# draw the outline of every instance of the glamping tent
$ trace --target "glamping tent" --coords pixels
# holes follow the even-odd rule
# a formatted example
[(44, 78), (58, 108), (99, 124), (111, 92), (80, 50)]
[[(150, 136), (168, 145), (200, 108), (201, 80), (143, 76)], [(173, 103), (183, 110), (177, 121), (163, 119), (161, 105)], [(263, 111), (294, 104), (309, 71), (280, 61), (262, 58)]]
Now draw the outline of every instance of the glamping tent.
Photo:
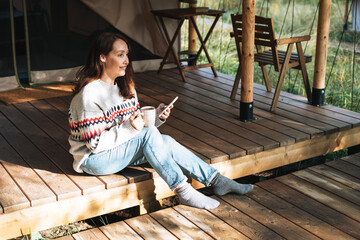
[[(93, 37), (100, 32), (106, 31), (119, 32), (128, 37), (133, 53), (132, 57), (135, 72), (153, 70), (157, 69), (166, 50), (166, 42), (151, 11), (157, 9), (177, 8), (181, 5), (178, 0), (69, 0), (62, 1), (51, 0), (11, 0), (7, 1), (1, 1), (0, 24), (4, 34), (0, 35), (0, 92), (20, 87), (19, 78), (29, 84), (41, 84), (57, 82), (74, 81), (75, 73), (84, 62), (88, 48)], [(174, 31), (177, 23), (170, 20), (166, 24)]]

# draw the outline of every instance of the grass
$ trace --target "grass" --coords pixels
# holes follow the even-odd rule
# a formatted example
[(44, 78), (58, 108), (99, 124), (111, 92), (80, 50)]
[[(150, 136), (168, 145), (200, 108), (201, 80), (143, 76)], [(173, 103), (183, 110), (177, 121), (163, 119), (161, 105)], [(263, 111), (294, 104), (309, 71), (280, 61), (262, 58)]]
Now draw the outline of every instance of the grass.
[[(345, 1), (333, 0), (331, 8), (331, 14), (329, 40), (326, 74), (326, 85), (325, 102), (336, 106), (358, 112), (360, 112), (360, 82), (357, 76), (360, 72), (359, 59), (360, 49), (355, 51), (360, 40), (360, 34), (349, 31), (343, 31), (344, 21), (343, 23), (345, 5)], [(314, 74), (315, 56), (316, 49), (317, 9), (318, 1), (312, 0), (307, 1), (303, 0), (274, 0), (268, 1), (265, 0), (261, 1), (256, 1), (256, 14), (273, 18), (275, 31), (278, 39), (292, 36), (311, 35), (311, 40), (307, 43), (303, 43), (303, 47), (305, 54), (313, 55), (313, 61), (307, 64), (307, 68), (311, 86)], [(230, 75), (235, 76), (238, 65), (238, 59), (234, 40), (230, 38), (230, 33), (232, 29), (230, 13), (241, 13), (241, 1), (229, 0), (212, 1), (208, 0), (198, 0), (198, 6), (206, 6), (212, 9), (218, 9), (226, 11), (217, 24), (207, 44), (208, 51), (211, 58), (215, 65), (216, 70)], [(296, 70), (288, 70), (282, 89), (282, 90), (299, 95), (305, 96), (305, 90), (303, 86), (301, 73)], [(203, 37), (210, 27), (213, 20), (213, 17), (198, 17), (197, 22)], [(188, 42), (187, 28), (188, 24), (184, 24), (182, 31), (182, 36), (181, 43), (182, 49), (187, 49)], [(263, 84), (263, 79), (261, 70), (259, 66), (255, 63), (254, 74), (254, 82)], [(268, 67), (272, 86), (275, 87), (277, 78), (279, 73)], [(200, 62), (206, 62), (205, 54), (200, 55)], [(351, 23), (348, 23), (348, 29), (351, 29)], [(182, 5), (186, 7), (187, 3)]]

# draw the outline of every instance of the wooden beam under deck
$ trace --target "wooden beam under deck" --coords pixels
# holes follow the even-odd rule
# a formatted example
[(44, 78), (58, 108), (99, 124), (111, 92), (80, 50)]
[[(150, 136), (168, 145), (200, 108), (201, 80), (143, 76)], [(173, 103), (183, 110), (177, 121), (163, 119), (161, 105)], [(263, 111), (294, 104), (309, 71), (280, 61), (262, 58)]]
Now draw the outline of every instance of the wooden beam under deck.
[[(208, 70), (187, 71), (187, 83), (183, 83), (177, 73), (172, 70), (167, 70), (159, 75), (153, 72), (136, 75), (139, 98), (142, 104), (156, 105), (160, 102), (168, 103), (175, 95), (180, 96), (170, 117), (160, 131), (173, 137), (229, 178), (238, 178), (360, 144), (360, 114), (328, 105), (317, 108), (306, 103), (303, 97), (282, 92), (275, 114), (268, 111), (273, 93), (266, 92), (265, 87), (254, 84), (254, 113), (258, 120), (251, 123), (243, 123), (235, 119), (238, 113), (239, 96), (234, 100), (229, 99), (233, 77), (219, 73), (219, 77), (214, 78)], [(74, 173), (71, 168), (71, 157), (68, 153), (67, 137), (69, 133), (67, 125), (67, 110), (70, 96), (5, 106), (0, 104), (1, 150), (0, 158), (1, 184), (7, 182), (6, 186), (12, 186), (6, 194), (0, 193), (1, 210), (0, 217), (0, 239), (13, 237), (100, 215), (134, 206), (140, 205), (143, 213), (150, 211), (150, 204), (173, 194), (162, 179), (148, 167), (129, 168), (119, 174), (97, 177)], [(29, 186), (22, 180), (24, 173), (33, 180)], [(200, 183), (193, 181), (194, 188), (203, 187)]]

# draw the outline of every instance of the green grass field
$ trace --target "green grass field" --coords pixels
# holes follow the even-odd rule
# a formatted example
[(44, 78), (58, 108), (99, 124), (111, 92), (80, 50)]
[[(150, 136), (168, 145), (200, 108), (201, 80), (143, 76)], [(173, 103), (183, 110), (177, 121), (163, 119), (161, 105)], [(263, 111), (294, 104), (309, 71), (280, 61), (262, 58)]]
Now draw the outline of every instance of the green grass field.
[[(352, 31), (343, 31), (345, 7), (345, 1), (339, 0), (332, 0), (331, 15), (327, 65), (325, 102), (337, 106), (354, 111), (360, 112), (360, 82), (357, 76), (360, 74), (359, 59), (360, 50), (354, 51), (360, 41), (360, 32), (356, 33)], [(307, 64), (308, 75), (312, 86), (312, 82), (314, 73), (316, 38), (317, 26), (317, 14), (318, 0), (258, 0), (256, 3), (256, 15), (266, 16), (273, 18), (275, 31), (278, 38), (306, 35), (311, 35), (311, 40), (307, 43), (303, 43), (303, 47), (305, 54), (313, 55), (313, 61)], [(202, 6), (227, 11), (217, 24), (211, 37), (207, 43), (208, 50), (217, 70), (224, 73), (235, 76), (238, 65), (238, 59), (234, 40), (230, 38), (230, 33), (232, 29), (230, 13), (241, 13), (241, 1), (237, 0), (222, 0), (218, 1), (208, 0), (199, 0), (197, 6)], [(301, 73), (296, 70), (288, 70), (282, 89), (282, 90), (296, 94), (305, 96)], [(200, 31), (207, 32), (213, 20), (211, 17), (198, 17), (197, 21)], [(182, 50), (187, 48), (188, 43), (187, 40), (188, 35), (187, 28), (188, 24), (184, 24), (182, 31), (182, 38), (181, 42)], [(255, 64), (254, 73), (254, 81), (263, 85), (263, 79), (261, 70), (259, 66)], [(268, 67), (272, 86), (275, 87), (278, 73)], [(351, 13), (347, 29), (351, 29)], [(200, 61), (205, 60), (205, 55), (202, 54)], [(183, 8), (188, 6), (183, 3)], [(340, 47), (338, 47), (341, 39)]]

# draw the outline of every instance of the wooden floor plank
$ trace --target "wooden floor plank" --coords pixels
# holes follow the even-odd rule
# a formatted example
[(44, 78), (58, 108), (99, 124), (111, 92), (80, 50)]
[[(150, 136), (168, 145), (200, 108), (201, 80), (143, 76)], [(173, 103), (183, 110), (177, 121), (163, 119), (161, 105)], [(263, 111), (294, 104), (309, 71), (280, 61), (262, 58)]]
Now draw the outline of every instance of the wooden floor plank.
[[(61, 165), (66, 163), (68, 167), (68, 172), (73, 172), (72, 165), (73, 158), (68, 153), (68, 149), (70, 148), (68, 140), (69, 134), (64, 128), (60, 127), (47, 117), (35, 107), (29, 103), (23, 103), (19, 104), (16, 104), (15, 107), (29, 118), (51, 138), (63, 148), (67, 153), (57, 154), (56, 156), (61, 155), (65, 158), (60, 159)], [(109, 175), (107, 176), (98, 177), (104, 182), (107, 189), (113, 187), (121, 186), (127, 183), (127, 179), (120, 175)], [(47, 145), (40, 144), (45, 150), (49, 149), (45, 146)], [(73, 180), (80, 179), (77, 177), (72, 177)], [(63, 118), (67, 118), (67, 114), (64, 114)], [(79, 185), (83, 187), (83, 183), (79, 182)], [(90, 183), (90, 181), (86, 178), (86, 182)], [(67, 163), (63, 160), (68, 160)], [(60, 115), (58, 112), (56, 115)], [(48, 143), (56, 144), (52, 142)], [(95, 182), (98, 183), (95, 178)], [(61, 150), (58, 151), (62, 152)], [(68, 127), (68, 125), (65, 126)], [(84, 191), (87, 192), (87, 190)]]
[(152, 217), (170, 232), (180, 239), (214, 239), (200, 229), (195, 225), (172, 208), (168, 208), (163, 210), (151, 213), (150, 212), (150, 216)]
[[(319, 108), (325, 109), (328, 111), (326, 112), (321, 112), (326, 115), (330, 116), (334, 113), (341, 113), (342, 115), (351, 117), (351, 121), (356, 119), (360, 119), (360, 113), (355, 112), (347, 110), (348, 109), (340, 109), (329, 104), (324, 105)], [(284, 101), (284, 98), (303, 103), (307, 103), (307, 98), (302, 96), (293, 94), (283, 91), (282, 90), (280, 96), (282, 97), (280, 101)], [(228, 81), (225, 83), (230, 86), (232, 86), (234, 81), (234, 77), (221, 73), (217, 74), (222, 77), (220, 78)], [(196, 71), (192, 71), (192, 73), (197, 74), (201, 76), (211, 76), (212, 72), (207, 69), (200, 69)], [(260, 84), (254, 83), (254, 88), (258, 89), (265, 90), (265, 86)], [(319, 107), (311, 107), (315, 113), (317, 108)]]
[[(184, 89), (179, 89), (176, 93), (172, 92), (168, 92), (168, 98), (163, 98), (161, 94), (158, 98), (158, 96), (154, 96), (154, 98), (162, 102), (168, 101), (169, 98), (174, 98), (177, 94), (181, 98), (176, 102), (176, 107), (183, 111), (196, 116), (202, 120), (207, 121), (223, 128), (236, 134), (244, 136), (244, 138), (251, 139), (252, 142), (264, 147), (268, 149), (274, 148), (280, 144), (259, 134), (250, 131), (245, 128), (237, 126), (237, 125), (227, 122), (226, 121), (224, 125), (224, 120), (214, 115), (212, 111), (213, 109), (208, 111), (204, 111), (203, 109), (196, 108), (193, 106), (199, 105), (199, 102), (180, 93)], [(257, 149), (252, 150), (251, 148), (249, 153), (254, 153)], [(205, 109), (205, 104), (200, 103), (201, 107)], [(246, 145), (241, 148), (246, 149)], [(249, 145), (251, 146), (255, 144)]]
[(243, 239), (249, 239), (244, 235), (236, 230), (226, 223), (219, 224), (219, 218), (218, 218), (207, 211), (190, 207), (183, 205), (179, 205), (174, 207), (174, 209), (193, 223), (198, 227), (214, 238), (217, 239), (225, 239), (229, 240), (232, 239), (236, 240)]
[[(309, 119), (317, 120), (314, 122), (320, 122), (328, 124), (334, 129), (329, 131), (336, 131), (336, 127), (344, 130), (350, 128), (349, 124), (346, 123), (333, 118), (321, 115), (308, 111), (307, 111), (302, 108), (300, 108), (283, 103), (279, 100), (276, 111), (277, 113), (277, 109), (287, 110), (285, 112), (291, 112), (296, 114), (299, 116), (307, 117)], [(260, 102), (264, 103), (269, 106), (264, 109), (268, 109), (272, 102), (272, 98), (273, 94), (262, 90), (254, 88), (254, 102)], [(230, 91), (225, 91), (222, 93), (224, 97), (229, 98)], [(197, 86), (201, 85), (195, 80), (191, 83)], [(173, 72), (171, 77), (178, 78), (178, 76)], [(186, 76), (194, 74), (189, 72), (190, 73), (186, 73)], [(236, 98), (239, 102), (240, 98), (241, 97), (237, 96)], [(187, 77), (189, 83), (191, 78)], [(213, 80), (209, 79), (209, 84)], [(216, 92), (220, 93), (222, 91), (218, 90)], [(165, 74), (169, 74), (168, 70)], [(210, 89), (214, 89), (211, 85)]]
[[(360, 167), (360, 155), (349, 155), (351, 156), (343, 157), (342, 160), (350, 163), (359, 167)], [(360, 176), (360, 171), (359, 174)]]
[[(71, 179), (73, 180), (75, 184), (81, 188), (83, 194), (100, 190), (105, 188), (105, 186), (100, 180), (95, 177), (85, 176), (84, 174), (80, 174), (76, 173), (73, 169), (73, 157), (68, 151), (61, 147), (52, 139), (39, 127), (27, 118), (13, 107), (9, 106), (8, 108), (3, 108), (2, 111), (14, 124), (18, 126), (20, 131), (34, 144), (36, 145), (39, 150), (46, 155), (46, 158), (35, 160), (38, 165), (42, 165), (45, 161), (49, 162), (49, 159), (62, 171)], [(61, 188), (55, 180), (51, 179), (46, 179), (47, 182), (52, 189), (56, 192), (53, 185), (55, 185), (55, 188)], [(58, 195), (58, 199), (62, 197)]]
[[(234, 144), (250, 153), (255, 152), (262, 151), (263, 147), (258, 144), (248, 140), (237, 134), (236, 134), (229, 130), (224, 126), (216, 124), (217, 120), (216, 119), (214, 123), (212, 120), (214, 117), (205, 113), (198, 112), (199, 117), (194, 117), (195, 115), (183, 109), (184, 104), (179, 101), (176, 105), (175, 109), (172, 111), (171, 115), (176, 117), (184, 121), (210, 133), (216, 134), (219, 138), (226, 139)], [(155, 101), (162, 102), (166, 102), (171, 101), (169, 97), (164, 95), (162, 96), (154, 96)], [(138, 94), (140, 99), (146, 99), (150, 102), (149, 97), (141, 93), (142, 89), (141, 88)], [(198, 111), (194, 108), (191, 108), (190, 111)]]
[(285, 200), (295, 206), (318, 218), (323, 221), (328, 223), (334, 227), (356, 238), (360, 238), (360, 232), (356, 230), (359, 228), (359, 222), (347, 216), (304, 194), (299, 192), (280, 182), (274, 179), (258, 182), (257, 184), (258, 186)]
[(252, 239), (273, 239), (271, 240), (280, 239), (285, 239), (273, 231), (242, 212), (243, 211), (239, 210), (223, 201), (223, 200), (217, 197), (212, 197), (220, 202), (219, 207), (209, 210), (209, 211), (220, 219), (239, 231), (249, 238)]
[(0, 145), (1, 157), (0, 161), (4, 167), (21, 189), (30, 201), (31, 206), (34, 206), (56, 201), (56, 196), (51, 190), (43, 181), (11, 147), (5, 140), (1, 134), (0, 136)]
[(327, 223), (300, 209), (294, 206), (286, 201), (267, 191), (257, 186), (255, 186), (254, 190), (247, 194), (250, 198), (261, 204), (294, 223), (312, 233), (322, 239), (331, 239), (335, 240), (344, 239), (356, 239), (343, 232)]
[[(233, 77), (220, 73), (220, 77), (216, 78), (215, 77), (213, 82), (218, 83), (220, 84), (216, 87), (223, 87), (227, 85), (231, 87), (227, 90), (231, 91), (232, 90), (232, 86), (234, 79), (234, 77)], [(312, 127), (301, 124), (296, 124), (297, 121), (294, 121), (295, 124), (291, 124), (290, 126), (300, 131), (311, 134), (313, 136), (318, 136), (316, 135), (323, 133), (320, 130)], [(269, 113), (269, 107), (271, 106), (266, 106), (263, 111), (255, 107), (254, 110), (254, 114), (258, 115), (262, 115), (267, 112), (267, 116), (271, 116), (283, 118), (283, 117), (276, 114)], [(210, 73), (201, 71), (203, 70), (199, 70), (197, 71), (193, 71), (193, 73), (198, 75), (201, 76), (210, 76), (208, 75), (213, 73)], [(281, 123), (286, 125), (292, 122), (283, 121), (284, 122)], [(232, 78), (231, 80), (227, 80), (228, 77)], [(256, 87), (258, 84), (255, 83), (254, 86)], [(239, 106), (236, 107), (239, 108)]]
[(4, 168), (2, 164), (0, 162), (0, 189), (1, 187), (0, 196), (0, 214), (13, 212), (24, 208), (30, 207), (30, 202), (11, 177)]
[(128, 226), (125, 222), (121, 221), (122, 222), (118, 222), (107, 225), (100, 227), (100, 230), (110, 239), (118, 239), (127, 240), (142, 239), (133, 229)]
[(336, 210), (360, 222), (360, 208), (359, 206), (348, 201), (336, 195), (329, 192), (318, 187), (290, 174), (283, 176), (277, 178), (277, 180), (299, 191)]
[(345, 185), (354, 189), (358, 191), (360, 191), (360, 179), (354, 177), (336, 169), (323, 164), (311, 167), (309, 169), (322, 175), (330, 178)]
[(345, 161), (340, 160), (336, 160), (334, 161), (333, 161), (325, 163), (327, 165), (336, 169), (344, 172), (354, 177), (359, 178), (360, 178), (360, 167), (357, 167), (356, 165), (349, 163)]
[(77, 240), (109, 240), (98, 228), (95, 228), (88, 230), (77, 233), (73, 235), (74, 239)]
[[(246, 153), (243, 149), (236, 146), (231, 143), (225, 141), (218, 137), (207, 132), (202, 130), (202, 128), (198, 128), (190, 124), (183, 121), (181, 116), (177, 118), (176, 116), (168, 119), (165, 123), (180, 130), (187, 134), (192, 136), (197, 139), (227, 154), (229, 158), (233, 158), (246, 155)], [(142, 99), (142, 101), (147, 105), (156, 106), (160, 103), (155, 101), (149, 97), (141, 94), (137, 96)]]
[[(204, 111), (215, 116), (211, 118), (216, 118), (223, 119), (230, 122), (243, 128), (243, 131), (248, 131), (248, 134), (257, 134), (262, 135), (262, 139), (268, 138), (275, 142), (279, 142), (283, 145), (286, 145), (287, 141), (291, 141), (289, 137), (284, 135), (280, 133), (256, 124), (256, 122), (253, 122), (250, 124), (239, 121), (234, 118), (238, 117), (232, 113), (223, 111), (224, 110), (212, 106), (217, 102), (219, 102), (225, 98), (225, 97), (213, 92), (210, 92), (199, 87), (191, 86), (191, 91), (187, 90), (184, 84), (175, 79), (171, 77), (164, 77), (160, 75), (159, 76), (163, 81), (161, 86), (163, 87), (166, 86), (169, 90), (189, 95), (190, 91), (197, 98), (192, 98), (184, 96), (179, 99), (194, 107), (198, 109), (198, 111)], [(153, 77), (153, 73), (147, 76), (146, 82), (140, 83), (144, 86), (152, 81), (154, 81), (152, 85), (156, 84), (157, 79)], [(209, 102), (213, 100), (217, 100), (213, 102), (209, 106)], [(169, 83), (165, 83), (165, 81), (172, 81)], [(267, 144), (260, 144), (265, 147)], [(201, 98), (203, 98), (203, 102), (200, 102)]]
[(66, 102), (62, 99), (64, 97), (57, 97), (59, 98), (55, 98), (45, 99), (46, 102), (51, 105), (57, 109), (62, 113), (67, 116), (69, 116), (68, 115), (70, 104)]
[(297, 225), (293, 223), (269, 209), (261, 205), (245, 195), (242, 196), (230, 194), (220, 197), (225, 201), (233, 206), (239, 210), (243, 211), (243, 212), (262, 224), (271, 229), (280, 235), (287, 239), (319, 239), (314, 235), (301, 228)]
[[(249, 125), (244, 124), (240, 121), (236, 120), (237, 115), (233, 114), (238, 112), (238, 108), (234, 106), (234, 102), (230, 101), (226, 96), (219, 95), (218, 92), (221, 90), (214, 88), (216, 89), (216, 93), (211, 91), (214, 87), (210, 85), (204, 84), (200, 85), (198, 79), (192, 79), (190, 77), (188, 83), (192, 82), (193, 86), (190, 88), (195, 90), (194, 87), (195, 86), (197, 90), (196, 93), (200, 93), (209, 98), (208, 103), (212, 98), (217, 101), (211, 102), (211, 106), (217, 107), (221, 109), (222, 114), (218, 114), (218, 117), (226, 117), (227, 120), (237, 124), (239, 124), (245, 127), (247, 126), (249, 130), (256, 132), (274, 140), (279, 141), (281, 146), (289, 144), (293, 142), (293, 138), (288, 137), (290, 136), (285, 136), (282, 128), (277, 129), (273, 131), (274, 127), (267, 127), (274, 124), (273, 122), (267, 119), (263, 119), (258, 117), (259, 119), (251, 124), (247, 124)], [(226, 107), (220, 106), (220, 102), (229, 104), (228, 111), (225, 112)], [(174, 77), (178, 75), (174, 74), (174, 73), (168, 76)], [(196, 99), (200, 99), (199, 95)], [(172, 78), (167, 78), (168, 81)], [(288, 130), (286, 133), (289, 134)], [(169, 72), (165, 73), (168, 74)], [(232, 105), (232, 107), (229, 106)]]
[(305, 169), (305, 170), (295, 172), (292, 174), (307, 181), (317, 186), (337, 195), (340, 197), (345, 199), (355, 204), (356, 204), (360, 205), (360, 192), (353, 189), (336, 181), (319, 174), (310, 170)]
[(147, 239), (163, 239), (165, 240), (178, 239), (152, 218), (148, 215), (143, 215), (137, 217), (125, 220), (126, 223), (139, 234), (142, 238)]
[[(37, 173), (48, 185), (57, 196), (58, 199), (61, 199), (80, 195), (81, 193), (80, 189), (55, 165), (31, 142), (13, 125), (8, 121), (2, 113), (0, 113), (0, 127), (2, 130), (2, 134), (5, 139), (24, 160), (30, 167), (34, 169)], [(26, 120), (24, 123), (26, 126)]]

